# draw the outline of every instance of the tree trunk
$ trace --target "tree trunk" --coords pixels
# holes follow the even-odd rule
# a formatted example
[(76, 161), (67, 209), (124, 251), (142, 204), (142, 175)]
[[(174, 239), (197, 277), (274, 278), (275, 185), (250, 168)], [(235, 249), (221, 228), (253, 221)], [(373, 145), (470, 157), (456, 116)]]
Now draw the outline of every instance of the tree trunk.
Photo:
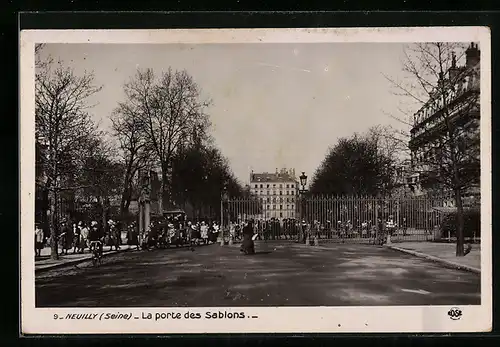
[(122, 194), (120, 205), (120, 214), (123, 216), (128, 213), (128, 206), (130, 205), (131, 193), (131, 182), (133, 174), (132, 173), (132, 160), (130, 160), (127, 166), (124, 182), (124, 188)]
[(56, 191), (52, 191), (49, 198), (50, 204), (50, 237), (51, 243), (50, 241), (51, 251), (51, 259), (58, 260), (58, 243), (57, 220), (56, 214), (57, 210), (57, 196), (55, 192)]
[(163, 162), (161, 166), (162, 175), (161, 194), (161, 198), (162, 202), (163, 210), (169, 209), (170, 207), (170, 198), (168, 188), (169, 184), (169, 172), (167, 163)]
[(455, 196), (457, 211), (457, 225), (456, 234), (457, 238), (456, 251), (456, 257), (464, 257), (464, 212), (461, 193), (461, 189), (455, 189)]
[(128, 187), (126, 188), (125, 188), (122, 194), (120, 205), (120, 213), (122, 217), (128, 215), (131, 197), (131, 190), (133, 190), (129, 187)]
[(103, 235), (106, 235), (107, 229), (107, 219), (106, 202), (104, 197), (100, 198), (102, 209), (102, 216), (101, 214), (102, 220), (102, 227)]

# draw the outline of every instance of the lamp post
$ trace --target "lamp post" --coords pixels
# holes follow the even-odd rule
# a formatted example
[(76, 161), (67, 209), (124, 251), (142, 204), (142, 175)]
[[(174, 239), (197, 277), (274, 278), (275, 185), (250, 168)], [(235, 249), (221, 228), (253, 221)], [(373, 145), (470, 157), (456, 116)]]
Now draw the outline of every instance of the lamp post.
[(302, 176), (299, 176), (301, 188), (299, 191), (301, 209), (300, 217), (302, 221), (301, 223), (302, 231), (302, 242), (306, 244), (309, 244), (309, 236), (307, 232), (307, 224), (305, 220), (305, 195), (306, 191), (305, 187), (307, 183), (307, 175), (303, 171), (301, 175)]
[[(221, 213), (220, 219), (221, 217), (221, 237), (220, 241), (221, 245), (224, 245), (225, 239), (224, 235), (228, 226), (224, 227), (224, 205), (228, 200), (227, 183), (225, 183), (223, 189), (221, 193), (221, 203), (220, 207)], [(228, 242), (231, 246), (232, 242), (230, 235), (229, 236), (229, 242)]]

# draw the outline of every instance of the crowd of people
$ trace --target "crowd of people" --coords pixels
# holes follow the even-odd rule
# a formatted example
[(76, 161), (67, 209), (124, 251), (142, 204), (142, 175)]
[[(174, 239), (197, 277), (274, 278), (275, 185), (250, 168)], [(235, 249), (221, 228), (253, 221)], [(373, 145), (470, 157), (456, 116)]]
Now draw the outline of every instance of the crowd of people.
[[(95, 243), (100, 242), (101, 247), (108, 246), (110, 250), (119, 250), (122, 245), (126, 244), (139, 249), (166, 248), (172, 246), (195, 246), (216, 243), (220, 233), (220, 228), (217, 222), (205, 220), (193, 222), (187, 221), (180, 216), (161, 218), (151, 222), (148, 227), (141, 231), (135, 221), (128, 223), (114, 221), (110, 218), (104, 228), (102, 223), (95, 221), (86, 221), (70, 222), (62, 220), (56, 233), (58, 248), (61, 255), (91, 252)], [(40, 223), (35, 223), (35, 255), (40, 258), (42, 249), (47, 246), (51, 245), (50, 235), (44, 231)], [(122, 236), (126, 238), (125, 243)]]
[[(117, 223), (110, 218), (105, 226), (96, 221), (84, 221), (70, 222), (62, 220), (57, 235), (58, 248), (62, 254), (91, 252), (93, 244), (99, 240), (101, 246), (108, 246), (110, 250), (119, 250), (124, 243), (122, 236), (126, 234), (126, 244), (137, 249), (145, 249), (187, 246), (192, 248), (196, 246), (216, 243), (222, 240), (226, 241), (242, 242), (242, 250), (246, 253), (254, 253), (253, 241), (257, 239), (265, 241), (275, 239), (287, 239), (305, 243), (307, 238), (318, 238), (331, 237), (334, 233), (338, 238), (361, 237), (375, 237), (377, 230), (383, 230), (391, 234), (399, 227), (391, 216), (384, 221), (379, 219), (376, 224), (369, 221), (358, 221), (354, 224), (349, 220), (335, 223), (314, 221), (310, 223), (293, 219), (277, 219), (261, 220), (229, 221), (227, 227), (227, 234), (222, 235), (222, 229), (217, 222), (208, 220), (188, 221), (183, 214), (167, 218), (160, 218), (151, 222), (148, 228), (139, 230), (137, 221)], [(51, 243), (38, 222), (35, 228), (35, 255), (40, 257), (42, 248)]]
[[(108, 220), (108, 227), (104, 228), (96, 221), (81, 221), (70, 223), (67, 220), (63, 219), (60, 224), (57, 234), (57, 243), (61, 255), (65, 255), (69, 253), (84, 253), (87, 249), (90, 253), (93, 249), (93, 245), (100, 242), (101, 246), (107, 245), (112, 249), (119, 250), (122, 244), (121, 231), (117, 223), (112, 220)], [(41, 250), (52, 242), (51, 238), (45, 234), (40, 223), (36, 223), (35, 228), (35, 253), (37, 257), (41, 256)]]

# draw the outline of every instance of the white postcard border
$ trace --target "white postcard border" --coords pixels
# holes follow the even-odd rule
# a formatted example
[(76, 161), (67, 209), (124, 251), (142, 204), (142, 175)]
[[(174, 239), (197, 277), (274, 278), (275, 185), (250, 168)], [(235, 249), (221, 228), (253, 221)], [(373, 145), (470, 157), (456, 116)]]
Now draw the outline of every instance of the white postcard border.
[[(21, 303), (21, 325), (23, 334), (33, 334), (166, 333), (224, 333), (277, 332), (296, 333), (319, 332), (333, 333), (390, 332), (470, 332), (491, 331), (492, 323), (491, 159), (491, 58), (490, 31), (486, 27), (424, 27), (416, 28), (276, 29), (191, 29), (169, 30), (27, 30), (20, 33), (20, 114), (20, 185)], [(34, 136), (34, 43), (163, 43), (205, 44), (210, 43), (372, 42), (422, 42), (426, 41), (480, 42), (481, 51), (481, 262), (481, 306), (460, 306), (463, 314), (460, 320), (451, 320), (447, 313), (451, 306), (315, 307), (287, 307), (153, 308), (35, 308), (33, 240), (35, 179)], [(205, 312), (245, 312), (245, 319), (162, 319), (162, 314), (174, 313), (199, 312), (204, 318)], [(102, 319), (86, 320), (58, 319), (62, 316), (82, 313), (93, 314)], [(103, 319), (107, 313), (119, 313), (131, 314), (130, 320)], [(152, 314), (153, 319), (142, 319), (142, 315)]]

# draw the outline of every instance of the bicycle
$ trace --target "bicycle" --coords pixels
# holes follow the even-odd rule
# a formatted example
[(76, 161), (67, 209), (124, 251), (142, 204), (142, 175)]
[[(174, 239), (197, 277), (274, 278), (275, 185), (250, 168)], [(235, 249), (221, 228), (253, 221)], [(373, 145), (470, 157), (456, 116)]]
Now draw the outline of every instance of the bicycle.
[(99, 267), (102, 263), (102, 242), (100, 241), (93, 241), (89, 243), (92, 250), (92, 262), (94, 267)]

